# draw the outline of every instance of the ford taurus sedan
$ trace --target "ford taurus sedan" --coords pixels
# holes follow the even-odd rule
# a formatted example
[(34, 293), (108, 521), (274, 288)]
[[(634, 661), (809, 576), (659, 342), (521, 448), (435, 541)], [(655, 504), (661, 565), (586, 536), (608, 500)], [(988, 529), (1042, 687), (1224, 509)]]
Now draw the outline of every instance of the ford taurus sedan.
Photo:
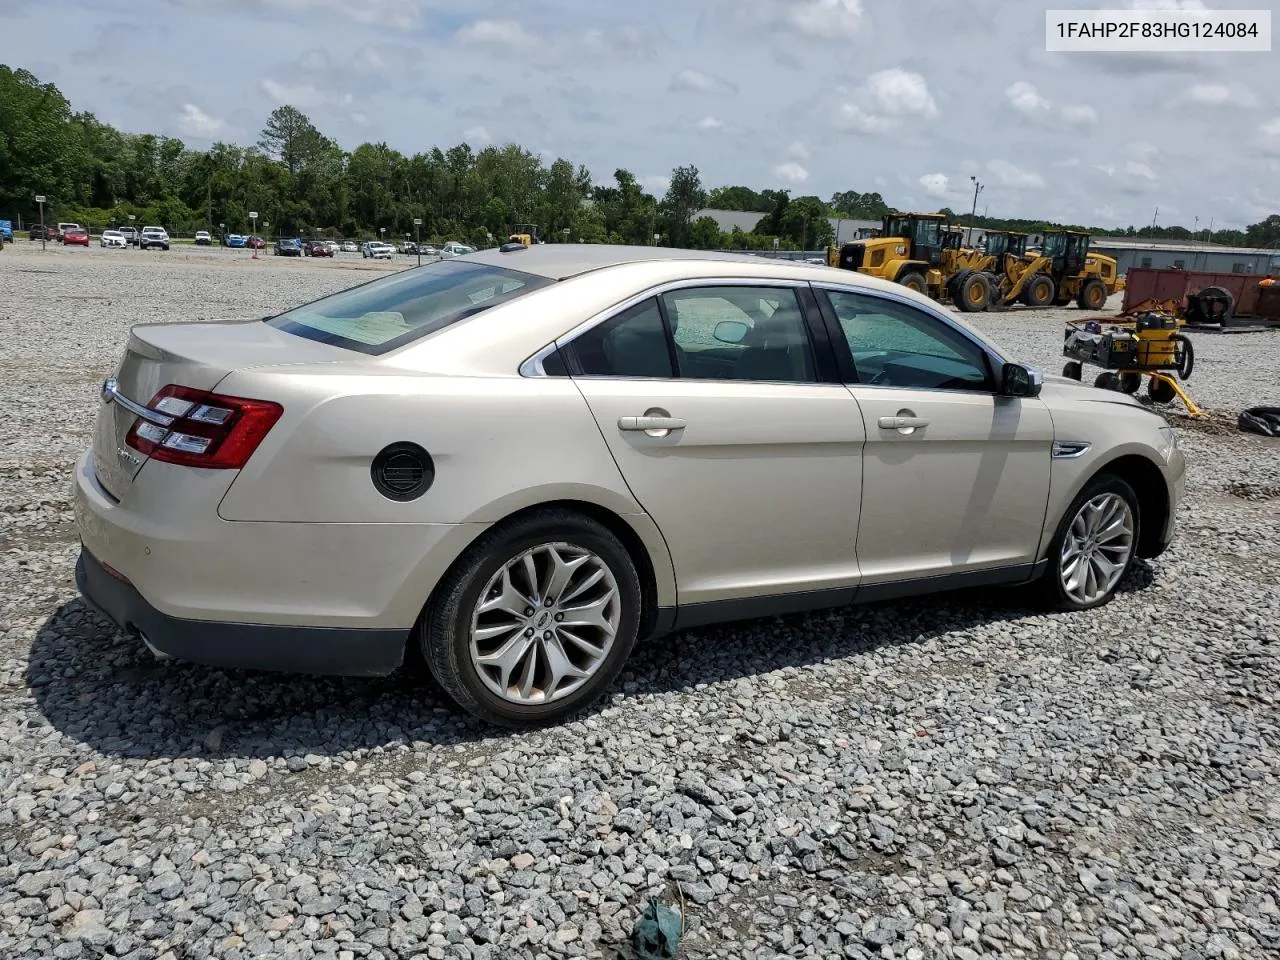
[(756, 258), (632, 247), (549, 245), (476, 253), (383, 277), (262, 321), (149, 324), (133, 327), (120, 367), (104, 383), (94, 442), (75, 470), (75, 506), (83, 548), (76, 575), (87, 600), (158, 654), (214, 665), (360, 675), (389, 674), (415, 644), (446, 691), (472, 713), (505, 724), (548, 722), (587, 705), (609, 688), (637, 641), (695, 625), (978, 585), (1035, 583), (1052, 608), (1080, 611), (1109, 601), (1134, 558), (1158, 556), (1170, 541), (1185, 468), (1172, 428), (1129, 396), (1040, 376), (927, 299), (890, 283), (844, 271)]

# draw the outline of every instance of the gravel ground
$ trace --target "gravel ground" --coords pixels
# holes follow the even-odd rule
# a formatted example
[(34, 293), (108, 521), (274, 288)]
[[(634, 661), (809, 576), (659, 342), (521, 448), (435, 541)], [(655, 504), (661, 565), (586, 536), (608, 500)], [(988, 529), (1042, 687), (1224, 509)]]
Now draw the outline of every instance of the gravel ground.
[[(242, 673), (155, 662), (76, 600), (68, 473), (89, 437), (99, 383), (115, 364), (131, 321), (263, 314), (362, 280), (359, 262), (257, 261), (223, 251), (36, 250), (21, 242), (0, 252), (1, 405), (0, 572), (10, 587), (0, 598), (0, 957), (41, 957), (627, 957), (623, 937), (649, 894), (685, 905), (684, 957), (1255, 958), (1280, 954), (1280, 719), (1277, 684), (1280, 601), (1280, 446), (1234, 431), (1240, 407), (1280, 400), (1280, 334), (1196, 335), (1195, 395), (1214, 415), (1200, 424), (1173, 415), (1190, 462), (1190, 486), (1175, 547), (1135, 573), (1112, 605), (1084, 614), (1041, 616), (1014, 593), (969, 593), (689, 632), (641, 649), (610, 701), (578, 722), (534, 734), (497, 733), (447, 705), (423, 676), (343, 681)], [(986, 314), (977, 321), (1020, 356), (1057, 371), (1064, 312)]]

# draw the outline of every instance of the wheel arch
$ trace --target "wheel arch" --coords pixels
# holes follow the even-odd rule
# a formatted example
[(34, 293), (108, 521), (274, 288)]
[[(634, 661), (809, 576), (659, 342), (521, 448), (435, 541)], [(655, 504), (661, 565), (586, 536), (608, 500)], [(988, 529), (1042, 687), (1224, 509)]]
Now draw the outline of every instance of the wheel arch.
[(1161, 537), (1168, 519), (1171, 506), (1169, 489), (1160, 467), (1148, 457), (1135, 453), (1129, 453), (1118, 457), (1098, 467), (1091, 476), (1090, 480), (1101, 474), (1108, 473), (1120, 477), (1133, 489), (1139, 503), (1139, 538), (1136, 552), (1139, 557), (1146, 558), (1157, 556), (1160, 552)]

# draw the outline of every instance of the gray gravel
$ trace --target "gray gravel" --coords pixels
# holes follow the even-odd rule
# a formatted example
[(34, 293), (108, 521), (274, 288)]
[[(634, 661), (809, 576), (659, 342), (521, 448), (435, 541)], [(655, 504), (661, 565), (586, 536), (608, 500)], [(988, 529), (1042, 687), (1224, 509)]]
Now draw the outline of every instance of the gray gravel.
[[(116, 362), (131, 320), (260, 315), (364, 279), (341, 263), (257, 261), (223, 251), (34, 251), (21, 242), (0, 252), (1, 405), (0, 570), (9, 586), (0, 599), (0, 957), (15, 958), (488, 957), (627, 956), (622, 937), (650, 893), (685, 906), (685, 957), (1254, 958), (1280, 953), (1280, 718), (1276, 672), (1280, 662), (1280, 446), (1233, 430), (1241, 406), (1280, 401), (1280, 334), (1199, 335), (1195, 396), (1216, 414), (1201, 425), (1173, 416), (1190, 459), (1191, 483), (1175, 548), (1135, 573), (1114, 603), (1087, 614), (1041, 616), (1011, 593), (971, 593), (691, 632), (643, 648), (604, 707), (561, 728), (530, 734), (496, 733), (447, 705), (422, 675), (349, 681), (273, 676), (158, 663), (83, 608), (71, 581), (76, 545), (67, 492), (71, 463), (88, 441), (98, 385)], [(1058, 370), (1062, 312), (985, 314), (978, 323), (1027, 359)]]

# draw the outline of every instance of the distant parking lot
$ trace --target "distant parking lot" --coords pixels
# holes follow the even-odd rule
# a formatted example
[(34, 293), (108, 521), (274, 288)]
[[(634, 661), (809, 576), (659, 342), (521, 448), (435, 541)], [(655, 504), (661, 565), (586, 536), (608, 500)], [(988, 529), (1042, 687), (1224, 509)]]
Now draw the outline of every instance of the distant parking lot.
[[(71, 465), (88, 444), (102, 379), (113, 371), (132, 322), (261, 317), (417, 261), (400, 253), (386, 263), (347, 253), (324, 261), (175, 244), (169, 252), (100, 249), (17, 242), (0, 252), (0, 404), (5, 412), (0, 440), (0, 706), (0, 946), (5, 957), (615, 957), (648, 895), (686, 905), (685, 957), (1263, 957), (1280, 951), (1280, 485), (1280, 443), (1236, 432), (1239, 409), (1279, 401), (1280, 333), (1197, 334), (1192, 394), (1212, 415), (1199, 423), (1170, 411), (1189, 461), (1189, 484), (1173, 548), (1137, 570), (1112, 604), (1095, 611), (1046, 617), (1012, 592), (965, 593), (686, 632), (640, 649), (610, 699), (580, 720), (544, 732), (511, 734), (485, 727), (449, 704), (420, 670), (385, 680), (336, 680), (231, 672), (156, 661), (84, 607), (71, 579), (78, 544), (69, 499)], [(1021, 358), (1057, 373), (1067, 309), (966, 316)]]

